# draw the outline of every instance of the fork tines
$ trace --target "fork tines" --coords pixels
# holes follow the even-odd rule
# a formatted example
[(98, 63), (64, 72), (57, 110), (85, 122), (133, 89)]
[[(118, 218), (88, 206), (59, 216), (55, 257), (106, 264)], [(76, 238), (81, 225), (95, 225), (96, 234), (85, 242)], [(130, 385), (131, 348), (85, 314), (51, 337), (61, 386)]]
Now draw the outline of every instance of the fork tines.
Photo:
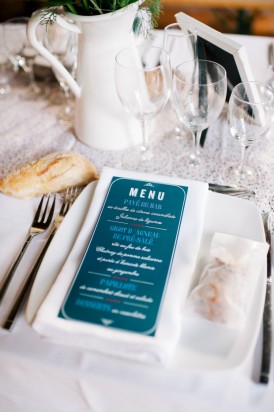
[(29, 233), (21, 249), (4, 278), (0, 286), (0, 302), (5, 294), (21, 260), (25, 253), (30, 243), (34, 237), (42, 233), (49, 228), (52, 221), (53, 216), (55, 207), (55, 195), (49, 210), (48, 212), (51, 196), (47, 196), (47, 201), (45, 207), (43, 205), (45, 196), (43, 196), (39, 204), (30, 228)]
[[(56, 195), (43, 195), (41, 200), (37, 211), (35, 217), (38, 221), (42, 205), (46, 196), (47, 199), (46, 204), (44, 211), (44, 212), (40, 221), (46, 224), (46, 223), (51, 221), (52, 220), (55, 208)], [(53, 199), (51, 207), (49, 211), (48, 210), (49, 202), (52, 197), (53, 197)]]
[(71, 187), (66, 189), (63, 200), (60, 212), (60, 213), (63, 217), (68, 211), (77, 197), (80, 193), (82, 189), (83, 188), (77, 187)]
[[(38, 206), (36, 213), (34, 217), (31, 229), (31, 233), (42, 231), (46, 230), (50, 225), (51, 222), (54, 214), (56, 198), (55, 195), (43, 195)], [(52, 203), (49, 210), (49, 205), (50, 201), (53, 197)], [(42, 216), (40, 216), (41, 214), (42, 207), (44, 207), (43, 211)], [(45, 200), (46, 198), (46, 202), (45, 206), (44, 206)]]

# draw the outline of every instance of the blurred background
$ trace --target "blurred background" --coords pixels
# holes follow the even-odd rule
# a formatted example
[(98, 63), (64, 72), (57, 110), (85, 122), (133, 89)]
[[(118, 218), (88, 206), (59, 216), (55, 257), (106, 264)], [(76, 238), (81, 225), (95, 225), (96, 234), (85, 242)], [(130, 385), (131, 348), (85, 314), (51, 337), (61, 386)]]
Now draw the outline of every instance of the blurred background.
[[(252, 34), (266, 36), (274, 36), (274, 0), (163, 0), (163, 12), (158, 23), (158, 28), (162, 28), (175, 21), (174, 15), (178, 12), (182, 11), (202, 22), (224, 33)], [(18, 16), (30, 16), (33, 11), (43, 7), (45, 4), (45, 0), (0, 0), (0, 21), (4, 21), (10, 18)]]

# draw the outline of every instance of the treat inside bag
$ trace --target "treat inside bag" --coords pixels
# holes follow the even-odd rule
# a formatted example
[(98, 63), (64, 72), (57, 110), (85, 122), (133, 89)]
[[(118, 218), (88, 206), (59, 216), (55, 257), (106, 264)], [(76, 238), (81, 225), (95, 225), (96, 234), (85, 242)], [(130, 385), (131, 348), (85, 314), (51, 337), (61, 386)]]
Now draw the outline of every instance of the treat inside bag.
[(268, 244), (230, 235), (219, 233), (215, 233), (212, 240), (210, 251), (209, 259), (201, 274), (198, 284), (194, 287), (186, 301), (185, 310), (185, 314), (192, 315), (213, 322), (220, 324), (232, 329), (241, 329), (245, 327), (246, 320), (258, 278), (262, 274), (268, 249)]

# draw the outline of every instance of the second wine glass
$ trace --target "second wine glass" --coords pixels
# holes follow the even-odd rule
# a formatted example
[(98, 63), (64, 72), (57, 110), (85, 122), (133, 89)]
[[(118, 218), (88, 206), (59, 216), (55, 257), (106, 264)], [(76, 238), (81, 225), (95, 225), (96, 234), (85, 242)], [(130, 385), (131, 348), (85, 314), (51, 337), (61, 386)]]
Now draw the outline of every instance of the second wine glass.
[(229, 127), (231, 135), (239, 142), (241, 149), (241, 159), (239, 164), (230, 164), (226, 170), (224, 178), (229, 181), (235, 184), (246, 185), (253, 185), (259, 181), (259, 171), (256, 167), (245, 162), (245, 156), (247, 148), (265, 137), (271, 126), (274, 118), (273, 113), (274, 107), (273, 100), (274, 102), (273, 90), (263, 82), (250, 81), (248, 82), (240, 83), (234, 87), (229, 100), (228, 117)]
[[(197, 35), (196, 28), (191, 26), (187, 25), (181, 27), (178, 23), (173, 23), (168, 25), (164, 28), (164, 32), (163, 45), (164, 49), (169, 53), (172, 72), (180, 64), (184, 62), (197, 59)], [(186, 133), (182, 125), (177, 116), (177, 120), (175, 126), (172, 131), (168, 135), (168, 144), (171, 144), (175, 152), (178, 152), (182, 143), (181, 139), (185, 136)], [(171, 105), (174, 106), (174, 104), (171, 97)]]
[(171, 70), (168, 52), (159, 47), (149, 46), (135, 46), (119, 51), (116, 57), (115, 72), (115, 77), (116, 87), (119, 98), (127, 112), (139, 120), (142, 128), (142, 144), (131, 148), (125, 151), (123, 158), (123, 164), (126, 168), (145, 171), (154, 172), (161, 171), (170, 160), (170, 156), (168, 152), (150, 144), (148, 140), (148, 127), (150, 120), (164, 108), (169, 98), (171, 90)]
[[(77, 63), (77, 45), (78, 41), (77, 34), (62, 27), (54, 21), (47, 28), (45, 40), (45, 46), (63, 65), (73, 77), (76, 77)], [(74, 98), (71, 93), (69, 86), (63, 77), (53, 68), (54, 74), (59, 84), (65, 100), (65, 104), (58, 113), (58, 119), (66, 121), (71, 121), (74, 117), (73, 108), (74, 110)]]
[[(31, 88), (30, 93), (24, 93), (24, 97), (32, 99), (35, 95), (37, 96), (43, 92), (41, 88), (37, 84), (35, 80), (33, 69), (34, 58), (37, 54), (37, 52), (30, 44), (27, 37), (26, 29), (29, 19), (28, 17), (17, 17), (8, 20), (4, 22), (3, 26), (4, 32), (4, 37), (5, 45), (9, 55), (9, 57), (14, 67), (14, 70), (17, 71), (21, 68), (27, 75), (29, 79)], [(39, 36), (40, 38), (40, 31)]]
[(219, 116), (221, 112), (226, 98), (227, 90), (227, 83), (226, 70), (219, 64), (215, 62), (206, 60), (193, 60), (179, 65), (175, 70), (173, 86), (174, 100), (177, 113), (182, 123), (192, 132), (193, 138), (193, 149), (189, 156), (182, 156), (179, 160), (176, 166), (177, 174), (182, 175), (189, 166), (197, 168), (200, 164), (200, 140), (202, 131), (208, 128)]

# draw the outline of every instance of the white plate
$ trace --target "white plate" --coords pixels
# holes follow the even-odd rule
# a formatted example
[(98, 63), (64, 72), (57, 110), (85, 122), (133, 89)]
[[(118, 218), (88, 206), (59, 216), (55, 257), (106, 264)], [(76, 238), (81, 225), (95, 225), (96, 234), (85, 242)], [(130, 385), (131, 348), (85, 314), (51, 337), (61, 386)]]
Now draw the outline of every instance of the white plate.
[[(242, 363), (254, 348), (258, 338), (263, 310), (266, 279), (265, 274), (260, 275), (245, 330), (237, 335), (225, 334), (223, 330), (212, 324), (203, 324), (204, 329), (197, 328), (194, 322), (183, 321), (182, 336), (173, 360), (170, 366), (171, 370), (217, 370), (237, 367)], [(215, 193), (209, 192), (202, 240), (194, 277), (200, 272), (207, 259), (212, 237), (215, 232), (220, 232), (244, 237), (258, 241), (265, 241), (263, 226), (259, 210), (256, 206), (249, 201)], [(26, 310), (27, 320), (31, 322), (36, 312), (57, 276), (69, 253), (82, 225), (92, 198), (95, 185), (90, 183), (81, 194), (67, 215), (52, 242), (43, 261), (32, 289)]]
[[(183, 320), (181, 341), (172, 364), (172, 369), (218, 370), (234, 368), (244, 363), (254, 349), (259, 335), (263, 313), (266, 285), (266, 271), (260, 274), (248, 315), (247, 324), (244, 330), (236, 333), (210, 322), (195, 321), (189, 318)], [(207, 259), (213, 234), (219, 232), (247, 238), (257, 241), (265, 242), (264, 228), (259, 209), (250, 201), (216, 193), (209, 192), (206, 210), (204, 230), (194, 277), (199, 275)]]

